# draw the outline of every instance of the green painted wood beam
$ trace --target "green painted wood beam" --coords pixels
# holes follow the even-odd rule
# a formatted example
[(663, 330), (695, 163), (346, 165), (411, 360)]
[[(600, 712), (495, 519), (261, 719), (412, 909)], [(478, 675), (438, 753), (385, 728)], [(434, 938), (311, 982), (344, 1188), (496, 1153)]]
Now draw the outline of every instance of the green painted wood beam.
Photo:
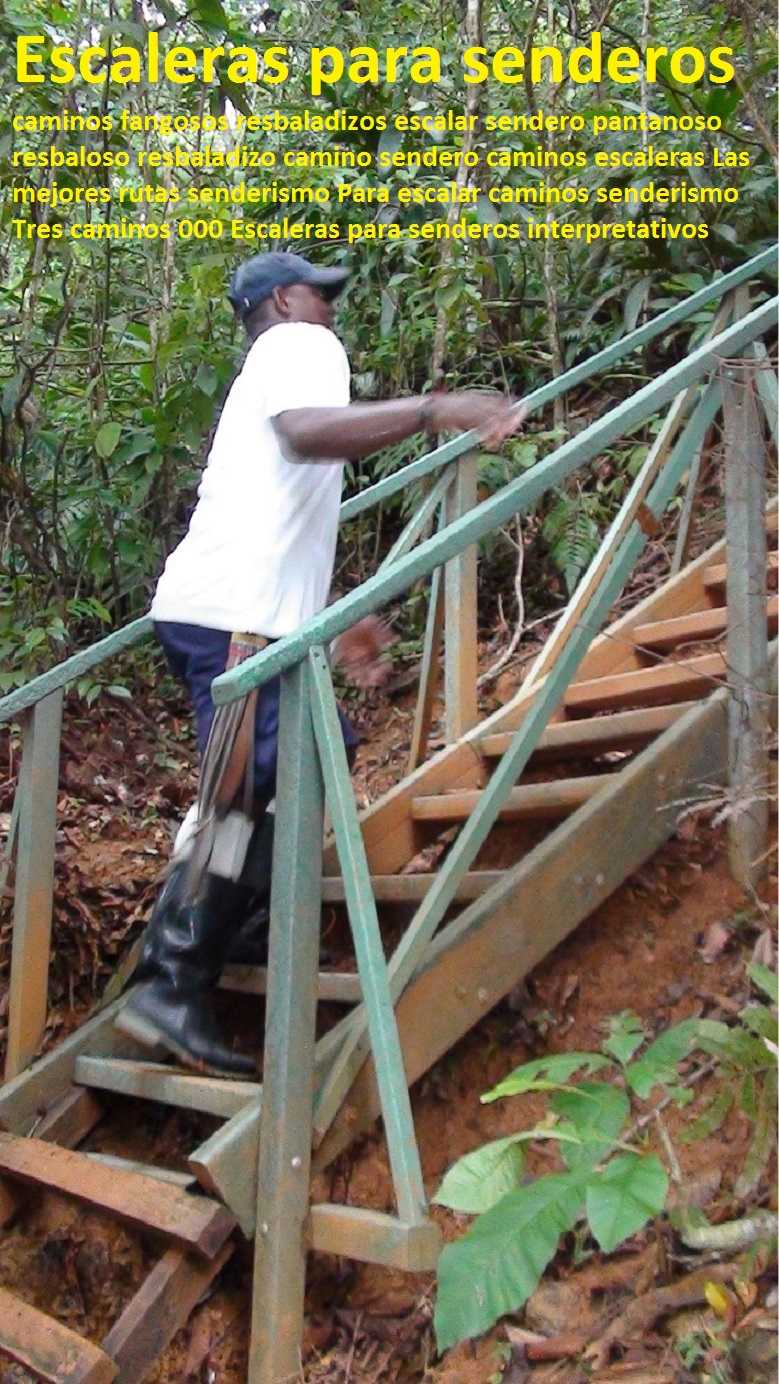
[(389, 568), (308, 621), (293, 634), (213, 680), (212, 697), (216, 705), (232, 702), (281, 672), (300, 662), (314, 645), (325, 645), (365, 615), (377, 610), (409, 586), (534, 503), (545, 492), (672, 401), (680, 391), (717, 368), (722, 357), (733, 356), (775, 324), (779, 299), (773, 298), (719, 334), (560, 447), (533, 468), (444, 530), (428, 539)]
[(150, 616), (144, 616), (107, 636), (85, 650), (75, 654), (0, 700), (0, 724), (16, 718), (21, 713), (50, 693), (63, 688), (100, 664), (133, 646), (152, 633), (153, 623)]
[(315, 647), (309, 654), (312, 691), (312, 717), (346, 895), (346, 901), (366, 1010), (368, 1032), (376, 1069), (394, 1188), (401, 1222), (411, 1224), (425, 1221), (427, 1206), (409, 1096), (404, 1070), (367, 855), (359, 823), (330, 672), (323, 650)]

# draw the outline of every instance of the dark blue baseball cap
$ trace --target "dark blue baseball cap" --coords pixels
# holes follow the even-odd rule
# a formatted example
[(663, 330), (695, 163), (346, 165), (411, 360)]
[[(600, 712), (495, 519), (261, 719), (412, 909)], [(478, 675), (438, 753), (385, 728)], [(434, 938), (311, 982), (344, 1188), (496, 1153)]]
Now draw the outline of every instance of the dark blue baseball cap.
[(298, 283), (309, 285), (321, 291), (329, 301), (335, 299), (342, 290), (349, 275), (349, 270), (342, 268), (316, 267), (302, 256), (287, 252), (270, 252), (256, 256), (239, 266), (233, 276), (228, 296), (233, 307), (241, 319), (245, 320), (257, 306), (278, 287), (286, 287)]

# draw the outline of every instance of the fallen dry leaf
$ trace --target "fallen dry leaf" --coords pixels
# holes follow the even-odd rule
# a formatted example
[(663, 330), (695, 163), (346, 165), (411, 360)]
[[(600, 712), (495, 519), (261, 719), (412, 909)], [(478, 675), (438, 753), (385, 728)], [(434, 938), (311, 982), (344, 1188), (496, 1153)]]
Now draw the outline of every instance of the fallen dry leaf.
[(760, 934), (754, 946), (752, 954), (752, 962), (769, 968), (773, 967), (775, 960), (775, 953), (772, 933), (769, 929), (765, 929)]
[(704, 963), (711, 964), (723, 954), (731, 939), (731, 933), (722, 923), (716, 922), (710, 925), (706, 932), (703, 944), (701, 948), (701, 956)]

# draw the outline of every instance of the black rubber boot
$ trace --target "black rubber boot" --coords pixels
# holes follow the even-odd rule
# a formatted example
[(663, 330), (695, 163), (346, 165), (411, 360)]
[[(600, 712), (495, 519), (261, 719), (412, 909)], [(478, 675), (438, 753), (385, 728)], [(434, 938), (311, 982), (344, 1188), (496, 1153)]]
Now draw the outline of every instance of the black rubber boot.
[(248, 913), (238, 932), (229, 954), (230, 963), (239, 965), (262, 966), (268, 962), (269, 905), (272, 874), (273, 845), (275, 818), (273, 813), (266, 812), (254, 828), (240, 878), (240, 884), (245, 887), (251, 900)]
[(174, 865), (155, 907), (136, 976), (141, 982), (130, 994), (114, 1023), (116, 1027), (147, 1048), (163, 1047), (187, 1066), (202, 1072), (237, 1077), (254, 1077), (258, 1073), (254, 1061), (226, 1047), (212, 1010), (211, 992), (228, 957), (251, 895), (243, 885), (209, 874), (205, 878), (203, 896), (194, 904), (183, 903), (187, 863)]
[(268, 960), (269, 940), (269, 908), (265, 905), (260, 905), (251, 911), (243, 924), (231, 949), (228, 959), (230, 964), (248, 966), (265, 966)]

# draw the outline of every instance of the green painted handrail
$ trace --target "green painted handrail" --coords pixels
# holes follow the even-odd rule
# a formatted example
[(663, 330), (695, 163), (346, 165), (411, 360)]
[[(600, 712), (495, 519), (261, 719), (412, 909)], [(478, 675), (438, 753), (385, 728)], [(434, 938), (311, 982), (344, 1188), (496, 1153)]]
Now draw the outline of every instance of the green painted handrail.
[[(717, 278), (684, 300), (524, 397), (523, 403), (529, 412), (539, 409), (654, 339), (695, 313), (699, 308), (765, 272), (777, 272), (777, 246), (760, 253), (735, 270)], [(344, 502), (340, 511), (341, 520), (346, 520), (403, 489), (478, 445), (478, 434), (472, 430), (455, 438)]]
[(299, 663), (313, 646), (328, 643), (362, 617), (373, 612), (418, 580), (504, 523), (566, 477), (579, 466), (592, 460), (606, 447), (657, 412), (681, 392), (776, 323), (779, 297), (768, 301), (712, 339), (539, 462), (532, 469), (471, 510), (464, 516), (318, 615), (308, 620), (296, 631), (212, 682), (212, 698), (217, 705), (233, 702), (277, 674)]
[(83, 651), (77, 653), (31, 681), (0, 699), (0, 725), (13, 719), (52, 692), (65, 687), (76, 678), (82, 676), (101, 663), (133, 646), (152, 632), (153, 623), (150, 616), (144, 616), (117, 630)]

